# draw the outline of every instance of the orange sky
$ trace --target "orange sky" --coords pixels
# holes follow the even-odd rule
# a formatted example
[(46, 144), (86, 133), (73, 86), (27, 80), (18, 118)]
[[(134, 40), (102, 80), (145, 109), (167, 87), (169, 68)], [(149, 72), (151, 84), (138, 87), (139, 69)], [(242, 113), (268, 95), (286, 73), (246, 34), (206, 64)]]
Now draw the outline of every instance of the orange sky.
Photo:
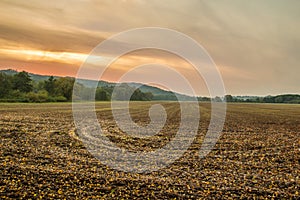
[[(65, 0), (44, 1), (34, 0), (23, 1), (19, 0), (1, 0), (0, 5), (0, 69), (18, 69), (40, 74), (67, 76), (75, 76), (79, 67), (84, 61), (94, 47), (107, 38), (117, 33), (133, 28), (151, 26), (169, 28), (182, 32), (199, 42), (209, 53), (217, 65), (223, 77), (227, 93), (238, 95), (248, 94), (253, 95), (261, 95), (287, 93), (300, 93), (299, 64), (300, 41), (299, 12), (300, 2), (296, 0), (283, 1), (279, 0), (254, 0), (250, 2), (232, 1), (214, 1), (204, 0), (176, 1), (168, 0), (164, 1), (128, 0), (120, 1), (110, 0), (92, 1), (72, 0), (72, 2)], [(173, 67), (189, 79), (199, 95), (207, 95), (207, 91), (201, 77), (195, 75), (193, 68), (176, 56), (157, 51), (145, 52), (135, 52), (121, 58), (112, 65), (110, 69), (103, 78), (110, 81), (117, 81), (119, 75), (138, 65), (156, 61)], [(144, 76), (150, 73), (145, 71)]]

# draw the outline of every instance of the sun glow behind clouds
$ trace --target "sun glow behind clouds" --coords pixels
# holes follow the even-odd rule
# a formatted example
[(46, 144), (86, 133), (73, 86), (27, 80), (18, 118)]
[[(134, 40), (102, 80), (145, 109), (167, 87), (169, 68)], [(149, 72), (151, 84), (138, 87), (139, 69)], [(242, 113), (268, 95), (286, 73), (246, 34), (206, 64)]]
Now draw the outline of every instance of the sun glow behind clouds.
[(79, 53), (67, 52), (55, 52), (49, 51), (35, 50), (15, 49), (0, 49), (0, 54), (8, 56), (12, 58), (24, 60), (29, 61), (38, 61), (55, 62), (71, 64), (77, 64), (81, 63), (87, 58), (88, 54)]

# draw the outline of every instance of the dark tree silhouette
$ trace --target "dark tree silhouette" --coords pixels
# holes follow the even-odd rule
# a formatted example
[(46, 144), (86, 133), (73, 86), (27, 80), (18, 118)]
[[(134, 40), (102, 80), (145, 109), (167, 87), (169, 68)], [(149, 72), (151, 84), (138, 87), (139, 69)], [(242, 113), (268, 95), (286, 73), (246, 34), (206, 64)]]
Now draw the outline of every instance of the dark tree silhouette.
[(3, 98), (7, 96), (12, 88), (11, 77), (12, 76), (9, 76), (4, 73), (0, 73), (0, 98)]
[(32, 81), (28, 73), (28, 72), (23, 71), (14, 75), (12, 81), (13, 88), (14, 90), (18, 90), (25, 93), (32, 91), (33, 89)]

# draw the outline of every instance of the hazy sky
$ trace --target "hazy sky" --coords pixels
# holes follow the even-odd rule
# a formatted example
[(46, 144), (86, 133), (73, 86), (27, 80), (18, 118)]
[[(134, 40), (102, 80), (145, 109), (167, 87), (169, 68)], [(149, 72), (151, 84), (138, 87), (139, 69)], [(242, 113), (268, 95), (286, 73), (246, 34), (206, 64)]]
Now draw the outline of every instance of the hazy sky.
[[(246, 94), (255, 95), (261, 95), (287, 93), (300, 93), (300, 20), (300, 0), (253, 0), (249, 1), (231, 0), (221, 0), (217, 1), (207, 0), (122, 0), (117, 1), (111, 0), (57, 0), (51, 1), (29, 0), (0, 0), (0, 70), (9, 68), (43, 74), (75, 76), (79, 67), (93, 48), (103, 40), (119, 32), (134, 28), (154, 26), (174, 29), (190, 36), (202, 45), (208, 52), (217, 65), (223, 77), (227, 93), (238, 95)], [(193, 70), (176, 56), (154, 52), (136, 52), (123, 58), (112, 66), (110, 72), (103, 79), (117, 82), (118, 76), (115, 74), (121, 74), (138, 64), (144, 64), (154, 59), (161, 62), (172, 65), (183, 73), (196, 85), (198, 80), (193, 75)], [(201, 95), (206, 93), (203, 88), (196, 91)], [(144, 73), (150, 73), (148, 68)]]

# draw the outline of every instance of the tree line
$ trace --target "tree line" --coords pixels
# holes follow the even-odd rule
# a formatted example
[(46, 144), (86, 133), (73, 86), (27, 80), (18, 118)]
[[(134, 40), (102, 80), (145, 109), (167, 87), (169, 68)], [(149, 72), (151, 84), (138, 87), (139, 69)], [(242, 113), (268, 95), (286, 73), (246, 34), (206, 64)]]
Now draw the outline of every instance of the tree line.
[(280, 95), (272, 96), (271, 95), (263, 97), (244, 98), (238, 98), (231, 95), (226, 95), (223, 99), (227, 102), (237, 102), (256, 103), (281, 103), (296, 104), (300, 104), (300, 95), (296, 94), (284, 94)]
[[(74, 85), (74, 89), (73, 100), (78, 101), (88, 101), (92, 100), (101, 101), (108, 101), (112, 100), (123, 101), (128, 100), (128, 96), (130, 101), (149, 101), (153, 100), (153, 94), (150, 92), (143, 92), (138, 88), (136, 88), (132, 87), (125, 83), (119, 84), (114, 85), (116, 86), (107, 86), (103, 87), (97, 86), (96, 91), (92, 88), (86, 87), (85, 88), (83, 84), (78, 83)], [(95, 97), (90, 95), (95, 94)]]
[[(0, 73), (0, 101), (3, 102), (63, 102), (72, 101), (72, 96), (76, 101), (76, 99), (85, 100), (91, 100), (90, 96), (93, 91), (92, 90), (79, 83), (74, 84), (75, 82), (75, 78), (67, 77), (54, 78), (53, 75), (44, 81), (36, 81), (32, 80), (28, 72), (23, 71), (17, 73), (13, 75), (9, 75), (5, 73)], [(114, 100), (125, 100), (124, 98), (130, 91), (132, 95), (130, 100), (137, 101), (147, 101), (152, 100), (153, 96), (152, 93), (144, 93), (137, 89), (131, 87), (126, 84), (121, 84), (120, 88), (116, 94), (114, 94)], [(114, 87), (97, 87), (94, 100), (99, 101), (110, 101), (113, 93)], [(80, 90), (80, 98), (75, 95), (73, 97), (73, 88), (75, 92)]]
[[(82, 84), (75, 82), (75, 78), (67, 77), (63, 77), (55, 78), (52, 76), (43, 81), (36, 81), (32, 80), (28, 72), (23, 71), (12, 75), (7, 74), (3, 72), (0, 72), (0, 102), (65, 102), (75, 100), (93, 100), (100, 101), (121, 100), (119, 101), (126, 100), (130, 95), (130, 100), (135, 101), (165, 100), (172, 101), (177, 101), (176, 95), (172, 92), (165, 91), (163, 94), (158, 94), (154, 95), (150, 92), (143, 92), (138, 88), (132, 87), (125, 83), (119, 84), (115, 86), (106, 86), (102, 87), (98, 86), (95, 92), (92, 88), (86, 87)], [(216, 97), (212, 98), (206, 97), (197, 97), (198, 101), (233, 102), (262, 103), (300, 103), (300, 95), (294, 94), (286, 94), (282, 95), (261, 97), (241, 97), (229, 95), (225, 95), (224, 97)], [(181, 95), (183, 100), (190, 101), (190, 97), (185, 95)]]
[(13, 75), (9, 75), (4, 73), (0, 73), (0, 98), (2, 102), (62, 102), (69, 101), (72, 99), (72, 95), (73, 85), (76, 79), (72, 78), (64, 77), (56, 79), (52, 76), (48, 79), (49, 80), (36, 82), (31, 79), (28, 72), (23, 71)]

